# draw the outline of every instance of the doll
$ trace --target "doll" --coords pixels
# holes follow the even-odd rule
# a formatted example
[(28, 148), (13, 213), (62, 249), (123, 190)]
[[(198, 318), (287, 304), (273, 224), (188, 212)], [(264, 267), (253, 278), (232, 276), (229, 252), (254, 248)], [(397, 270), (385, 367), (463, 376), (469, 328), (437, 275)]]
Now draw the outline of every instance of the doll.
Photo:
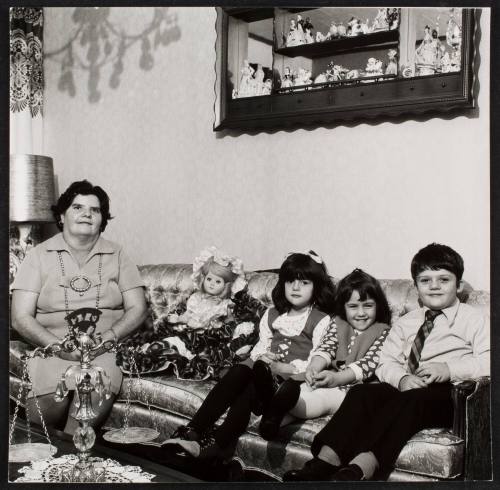
[(194, 330), (205, 330), (211, 326), (217, 326), (221, 319), (230, 315), (232, 302), (231, 297), (246, 286), (242, 263), (239, 258), (230, 257), (221, 253), (214, 247), (210, 247), (201, 252), (200, 256), (196, 258), (193, 264), (193, 270), (192, 279), (196, 290), (189, 298), (186, 305), (186, 312), (180, 315), (172, 314), (168, 316), (168, 321), (173, 324), (181, 325)]
[(254, 90), (253, 95), (260, 96), (258, 95), (263, 95), (264, 87), (264, 79), (265, 75), (261, 64), (258, 64), (254, 76)]
[(418, 71), (417, 75), (433, 75), (436, 71), (439, 53), (439, 41), (437, 37), (437, 31), (435, 37), (430, 28), (427, 24), (424, 29), (424, 37), (420, 45), (415, 52), (415, 61)]
[(241, 74), (242, 74), (238, 91), (238, 97), (245, 97), (253, 95), (254, 78), (253, 80), (254, 69), (249, 64), (248, 60), (243, 60), (243, 67), (241, 70)]
[(284, 74), (281, 83), (281, 88), (288, 88), (293, 86), (293, 77), (290, 70), (290, 67), (286, 66), (284, 70)]
[(394, 49), (390, 49), (387, 54), (389, 61), (385, 71), (386, 76), (387, 75), (397, 75), (398, 70), (397, 63), (397, 51)]

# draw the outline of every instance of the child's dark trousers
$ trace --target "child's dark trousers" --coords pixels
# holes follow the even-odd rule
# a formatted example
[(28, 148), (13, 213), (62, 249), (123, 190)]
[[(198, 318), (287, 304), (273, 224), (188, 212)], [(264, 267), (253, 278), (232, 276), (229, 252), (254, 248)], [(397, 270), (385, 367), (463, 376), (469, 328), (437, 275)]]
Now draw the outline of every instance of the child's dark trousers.
[(335, 451), (343, 464), (347, 464), (359, 453), (371, 451), (377, 459), (381, 470), (387, 470), (391, 468), (405, 444), (415, 433), (425, 428), (444, 427), (451, 427), (453, 420), (453, 405), (451, 393), (452, 387), (451, 383), (436, 383), (424, 388), (414, 389), (402, 392), (386, 383), (358, 384), (349, 390), (346, 397), (338, 410), (324, 428), (316, 435), (311, 448), (313, 455), (317, 456), (322, 446), (326, 445)]

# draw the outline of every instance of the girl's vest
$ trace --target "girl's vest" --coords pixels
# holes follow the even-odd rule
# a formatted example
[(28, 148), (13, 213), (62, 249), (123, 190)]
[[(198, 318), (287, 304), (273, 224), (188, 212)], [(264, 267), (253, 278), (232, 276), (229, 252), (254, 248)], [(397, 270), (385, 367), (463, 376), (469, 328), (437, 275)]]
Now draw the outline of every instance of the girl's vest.
[(268, 315), (268, 324), (273, 334), (270, 350), (273, 353), (281, 355), (279, 361), (288, 363), (294, 360), (307, 360), (313, 345), (312, 339), (314, 329), (320, 321), (328, 315), (313, 307), (307, 319), (303, 329), (297, 336), (288, 337), (281, 334), (278, 330), (274, 329), (273, 324), (281, 314), (274, 308), (270, 309)]

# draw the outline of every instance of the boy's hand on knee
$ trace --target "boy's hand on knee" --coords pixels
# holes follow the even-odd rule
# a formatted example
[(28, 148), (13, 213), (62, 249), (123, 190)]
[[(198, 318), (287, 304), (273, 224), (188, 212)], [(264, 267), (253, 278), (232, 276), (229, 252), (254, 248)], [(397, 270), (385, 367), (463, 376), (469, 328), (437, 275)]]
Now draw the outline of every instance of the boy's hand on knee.
[(424, 366), (420, 366), (415, 373), (420, 377), (422, 377), (427, 385), (433, 383), (442, 383), (450, 380), (450, 372), (447, 363), (429, 363)]
[(427, 384), (424, 379), (418, 376), (411, 374), (403, 376), (399, 383), (399, 391), (405, 391), (418, 388), (423, 388), (427, 386)]

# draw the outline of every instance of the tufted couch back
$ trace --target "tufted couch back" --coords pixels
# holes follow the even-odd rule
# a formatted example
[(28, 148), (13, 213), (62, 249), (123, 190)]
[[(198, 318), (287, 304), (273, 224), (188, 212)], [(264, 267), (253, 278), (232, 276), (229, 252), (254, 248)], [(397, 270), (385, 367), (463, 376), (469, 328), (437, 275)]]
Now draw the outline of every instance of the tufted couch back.
[[(151, 302), (151, 307), (157, 316), (161, 316), (164, 312), (182, 301), (186, 300), (193, 291), (193, 285), (191, 280), (192, 264), (159, 264), (138, 266), (146, 286), (148, 296)], [(380, 283), (385, 293), (392, 311), (393, 320), (419, 306), (417, 291), (411, 279), (381, 279)], [(248, 290), (251, 295), (268, 306), (272, 305), (271, 293), (278, 280), (277, 272), (248, 272), (246, 276), (248, 283)], [(490, 294), (485, 291), (474, 290), (469, 283), (465, 283), (463, 291), (459, 296), (460, 301), (485, 309), (489, 309), (490, 301)], [(339, 279), (332, 278), (335, 284)]]

